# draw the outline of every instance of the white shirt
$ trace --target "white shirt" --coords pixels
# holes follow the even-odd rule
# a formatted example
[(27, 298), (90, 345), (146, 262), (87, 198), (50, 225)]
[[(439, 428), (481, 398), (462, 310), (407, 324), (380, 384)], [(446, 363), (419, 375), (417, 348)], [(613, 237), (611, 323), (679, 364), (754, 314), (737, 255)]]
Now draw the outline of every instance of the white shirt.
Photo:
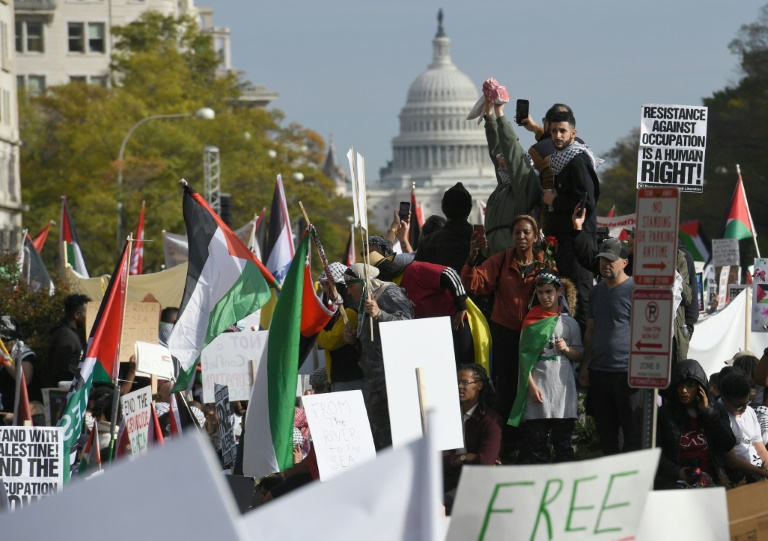
[(762, 442), (762, 435), (759, 423), (754, 409), (749, 405), (741, 416), (737, 417), (728, 412), (732, 430), (736, 438), (737, 442), (734, 448), (738, 456), (748, 461), (754, 465), (759, 466), (763, 463), (754, 447), (754, 443)]

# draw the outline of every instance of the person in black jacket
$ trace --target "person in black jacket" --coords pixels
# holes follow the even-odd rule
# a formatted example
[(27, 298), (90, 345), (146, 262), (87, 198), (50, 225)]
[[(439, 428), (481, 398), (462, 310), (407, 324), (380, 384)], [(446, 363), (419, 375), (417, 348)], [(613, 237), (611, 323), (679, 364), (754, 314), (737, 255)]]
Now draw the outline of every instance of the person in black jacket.
[(66, 297), (64, 301), (65, 316), (50, 332), (49, 348), (48, 353), (49, 364), (51, 368), (54, 385), (61, 381), (71, 381), (75, 374), (83, 353), (83, 339), (86, 322), (86, 306), (90, 300), (87, 296), (79, 294), (73, 294)]
[(727, 412), (708, 392), (708, 384), (705, 372), (696, 360), (686, 358), (673, 365), (671, 383), (666, 392), (667, 402), (658, 410), (657, 443), (662, 452), (654, 489), (674, 488), (682, 484), (695, 486), (726, 485), (728, 481), (723, 467), (736, 443), (736, 439), (731, 429)]
[(460, 273), (468, 255), (474, 227), (467, 221), (472, 209), (472, 197), (460, 181), (444, 193), (441, 205), (443, 213), (447, 220), (444, 227), (422, 238), (416, 252), (415, 260), (451, 267), (458, 273)]

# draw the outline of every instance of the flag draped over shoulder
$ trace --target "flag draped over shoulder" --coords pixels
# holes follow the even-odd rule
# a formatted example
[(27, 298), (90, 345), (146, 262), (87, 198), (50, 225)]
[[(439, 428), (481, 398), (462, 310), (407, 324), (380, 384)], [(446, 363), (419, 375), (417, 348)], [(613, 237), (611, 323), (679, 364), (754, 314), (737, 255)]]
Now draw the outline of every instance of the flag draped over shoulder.
[(68, 208), (66, 196), (62, 196), (62, 209), (60, 233), (60, 238), (61, 260), (72, 266), (77, 273), (85, 278), (89, 277), (85, 264), (72, 218)]
[(741, 176), (739, 173), (737, 181), (725, 227), (723, 238), (740, 239), (746, 239), (753, 238), (756, 234), (748, 204)]
[(143, 246), (145, 235), (144, 231), (145, 211), (145, 203), (142, 201), (142, 205), (135, 237), (134, 246), (132, 252), (130, 270), (130, 275), (141, 275), (143, 270)]
[(709, 261), (710, 255), (708, 248), (709, 243), (701, 230), (699, 220), (693, 220), (679, 225), (678, 237), (691, 254), (695, 261), (701, 261), (705, 262)]
[(274, 283), (274, 278), (254, 255), (209, 206), (197, 192), (185, 184), (184, 191), (183, 211), (189, 243), (189, 258), (187, 278), (177, 321), (168, 342), (177, 375), (174, 392), (186, 389), (192, 378), (202, 351), (212, 340), (238, 321), (255, 312), (270, 299), (270, 291), (267, 279)]
[(92, 382), (111, 382), (117, 375), (120, 339), (122, 335), (123, 317), (126, 298), (126, 290), (129, 267), (129, 259), (130, 243), (126, 243), (121, 257), (117, 266), (113, 272), (91, 331), (85, 353), (72, 382), (67, 398), (67, 403), (58, 426), (64, 427), (64, 454), (71, 457), (70, 461), (65, 461), (64, 477), (65, 483), (69, 481), (70, 469), (76, 455), (74, 445), (80, 435)]
[(519, 355), (519, 377), (517, 395), (507, 423), (513, 426), (520, 426), (528, 394), (528, 378), (546, 345), (552, 336), (560, 314), (546, 311), (537, 305), (532, 308), (524, 319), (520, 338)]
[(298, 247), (285, 279), (275, 307), (273, 320), (269, 331), (266, 355), (259, 363), (246, 416), (246, 424), (243, 468), (246, 475), (260, 477), (292, 466), (293, 428), (300, 351), (302, 320), (302, 300), (304, 295), (306, 262), (310, 235), (304, 235)]

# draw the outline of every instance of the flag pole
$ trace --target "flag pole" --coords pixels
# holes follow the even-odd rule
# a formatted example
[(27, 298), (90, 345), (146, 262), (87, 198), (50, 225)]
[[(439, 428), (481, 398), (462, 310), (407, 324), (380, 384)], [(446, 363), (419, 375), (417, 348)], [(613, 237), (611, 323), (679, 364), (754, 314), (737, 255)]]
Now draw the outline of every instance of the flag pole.
[[(120, 396), (120, 389), (119, 385), (118, 374), (112, 373), (114, 385), (113, 390), (113, 399), (110, 426), (110, 440), (108, 460), (111, 463), (114, 457), (115, 435), (116, 421)], [(133, 242), (132, 232), (127, 238), (128, 244), (127, 262), (130, 268), (131, 254), (131, 250)], [(119, 371), (119, 364), (120, 344), (118, 340), (116, 355), (117, 359), (115, 359), (117, 368)], [(121, 317), (124, 322), (126, 308), (126, 300), (123, 304)], [(127, 300), (128, 279), (126, 277), (126, 298)], [(130, 275), (130, 270), (128, 274)]]
[(740, 165), (736, 163), (736, 169), (738, 177), (742, 184), (742, 188), (744, 195), (745, 204), (747, 208), (748, 215), (753, 234), (752, 236), (756, 251), (757, 258), (760, 258), (760, 251), (757, 242), (756, 238), (757, 234), (756, 229), (752, 220), (751, 213), (749, 210), (748, 202), (746, 196), (746, 192), (743, 186), (743, 180), (741, 176)]
[[(302, 201), (299, 201), (299, 205), (305, 219), (310, 229), (310, 233), (328, 280), (329, 286), (334, 302), (341, 299), (336, 289), (327, 258), (319, 242), (319, 236), (313, 226), (303, 205)], [(339, 312), (346, 327), (350, 329), (349, 321), (342, 302), (339, 308)]]

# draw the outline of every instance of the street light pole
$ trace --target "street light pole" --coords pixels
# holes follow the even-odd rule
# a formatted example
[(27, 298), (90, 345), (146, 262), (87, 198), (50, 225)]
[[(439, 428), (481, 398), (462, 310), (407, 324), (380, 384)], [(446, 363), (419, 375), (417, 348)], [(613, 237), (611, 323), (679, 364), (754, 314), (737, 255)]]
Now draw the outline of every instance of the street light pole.
[(117, 248), (119, 252), (122, 249), (123, 237), (123, 176), (124, 164), (123, 159), (127, 143), (131, 136), (138, 127), (152, 120), (159, 119), (196, 118), (211, 120), (215, 118), (215, 110), (205, 107), (198, 110), (194, 113), (170, 114), (153, 115), (140, 120), (132, 126), (125, 136), (121, 144), (118, 159), (118, 183), (117, 206), (118, 215), (117, 226)]

